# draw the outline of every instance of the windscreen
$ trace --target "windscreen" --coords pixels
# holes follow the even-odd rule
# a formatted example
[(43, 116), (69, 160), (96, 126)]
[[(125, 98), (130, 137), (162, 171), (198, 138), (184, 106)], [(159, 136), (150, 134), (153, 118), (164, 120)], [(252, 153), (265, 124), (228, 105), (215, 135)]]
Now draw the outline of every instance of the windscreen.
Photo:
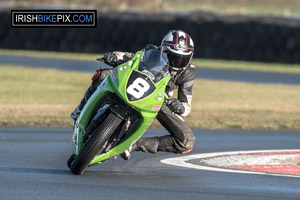
[(169, 71), (168, 66), (169, 68), (168, 62), (168, 58), (163, 54), (160, 53), (162, 52), (156, 49), (152, 49), (147, 51), (146, 51), (143, 53), (139, 67), (139, 71), (148, 75), (152, 80), (155, 83), (159, 81), (168, 74)]

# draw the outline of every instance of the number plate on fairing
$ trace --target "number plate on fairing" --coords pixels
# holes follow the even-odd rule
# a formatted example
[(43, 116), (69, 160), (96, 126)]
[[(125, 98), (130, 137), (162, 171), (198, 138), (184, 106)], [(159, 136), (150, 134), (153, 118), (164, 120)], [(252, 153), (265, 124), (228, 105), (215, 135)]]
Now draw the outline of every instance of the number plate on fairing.
[(135, 71), (134, 70), (131, 74), (127, 83), (126, 90), (127, 97), (129, 101), (136, 101), (145, 98), (150, 95), (154, 92), (156, 88), (155, 86), (148, 76), (139, 72)]

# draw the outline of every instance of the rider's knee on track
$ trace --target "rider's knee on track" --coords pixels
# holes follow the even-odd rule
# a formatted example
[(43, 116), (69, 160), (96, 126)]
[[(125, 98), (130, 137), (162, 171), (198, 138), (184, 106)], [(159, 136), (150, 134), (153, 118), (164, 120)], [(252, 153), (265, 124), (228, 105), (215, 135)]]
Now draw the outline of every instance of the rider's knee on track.
[(185, 154), (190, 152), (190, 150), (191, 152), (193, 148), (195, 143), (195, 139), (187, 139), (185, 143), (185, 144), (181, 150), (180, 154)]

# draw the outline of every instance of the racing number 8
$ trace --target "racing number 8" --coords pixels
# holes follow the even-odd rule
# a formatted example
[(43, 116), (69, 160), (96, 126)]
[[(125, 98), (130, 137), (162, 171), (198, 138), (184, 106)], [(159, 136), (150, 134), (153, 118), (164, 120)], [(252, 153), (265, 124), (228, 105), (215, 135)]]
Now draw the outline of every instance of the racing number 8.
[(146, 92), (149, 90), (150, 86), (145, 80), (141, 78), (137, 78), (127, 89), (127, 93), (128, 93), (137, 99), (141, 98), (145, 93)]

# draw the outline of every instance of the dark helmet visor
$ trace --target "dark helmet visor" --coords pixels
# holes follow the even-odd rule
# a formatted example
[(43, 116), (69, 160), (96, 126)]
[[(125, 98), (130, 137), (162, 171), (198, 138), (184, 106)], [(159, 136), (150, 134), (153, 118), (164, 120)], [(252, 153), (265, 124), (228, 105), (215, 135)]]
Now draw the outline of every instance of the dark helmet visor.
[(176, 68), (182, 69), (188, 66), (188, 64), (189, 64), (193, 54), (192, 53), (189, 55), (184, 55), (176, 54), (172, 52), (169, 51), (167, 54), (167, 56), (169, 60), (170, 66)]

